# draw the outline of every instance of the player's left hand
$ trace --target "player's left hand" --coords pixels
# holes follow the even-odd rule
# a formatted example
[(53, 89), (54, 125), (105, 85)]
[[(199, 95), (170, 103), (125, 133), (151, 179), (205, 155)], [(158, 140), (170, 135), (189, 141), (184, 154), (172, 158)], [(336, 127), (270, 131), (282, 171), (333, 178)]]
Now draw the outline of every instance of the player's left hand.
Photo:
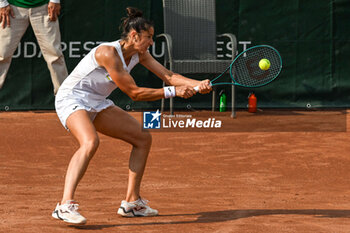
[(210, 93), (212, 90), (212, 88), (210, 84), (210, 80), (208, 79), (201, 81), (199, 85), (198, 84), (199, 89), (199, 93), (204, 94)]
[(50, 2), (48, 4), (48, 13), (50, 21), (56, 21), (59, 15), (60, 15), (60, 11), (61, 7), (60, 3), (56, 3)]

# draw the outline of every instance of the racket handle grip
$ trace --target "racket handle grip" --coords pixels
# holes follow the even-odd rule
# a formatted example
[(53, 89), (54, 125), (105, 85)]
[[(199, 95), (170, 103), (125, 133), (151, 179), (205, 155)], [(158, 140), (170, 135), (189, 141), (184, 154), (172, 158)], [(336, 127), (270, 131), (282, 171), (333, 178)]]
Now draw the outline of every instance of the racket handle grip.
[[(196, 92), (199, 92), (199, 86), (195, 86), (194, 89)], [(211, 86), (212, 86), (211, 82), (210, 85)]]

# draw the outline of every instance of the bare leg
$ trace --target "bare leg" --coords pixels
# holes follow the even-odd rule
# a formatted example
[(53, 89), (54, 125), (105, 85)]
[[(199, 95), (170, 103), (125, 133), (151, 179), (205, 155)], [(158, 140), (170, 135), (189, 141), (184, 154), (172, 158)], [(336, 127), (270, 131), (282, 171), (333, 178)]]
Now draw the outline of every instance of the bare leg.
[(141, 126), (138, 121), (131, 116), (126, 112), (118, 107), (113, 106), (100, 112), (94, 120), (94, 124), (97, 130), (98, 131), (106, 135), (123, 140), (129, 143), (133, 146), (130, 157), (129, 164), (129, 175), (127, 192), (126, 197), (126, 201), (130, 202), (135, 201), (140, 197), (140, 186), (151, 145), (152, 139), (149, 132), (141, 130)]
[(75, 191), (77, 186), (79, 182), (83, 176), (88, 166), (89, 162), (95, 153), (98, 147), (99, 143), (99, 139), (94, 126), (85, 110), (78, 110), (70, 115), (67, 120), (67, 126), (70, 130), (73, 135), (78, 141), (80, 146), (73, 156), (69, 164), (65, 180), (64, 192), (61, 204), (63, 204), (68, 200), (73, 200)]

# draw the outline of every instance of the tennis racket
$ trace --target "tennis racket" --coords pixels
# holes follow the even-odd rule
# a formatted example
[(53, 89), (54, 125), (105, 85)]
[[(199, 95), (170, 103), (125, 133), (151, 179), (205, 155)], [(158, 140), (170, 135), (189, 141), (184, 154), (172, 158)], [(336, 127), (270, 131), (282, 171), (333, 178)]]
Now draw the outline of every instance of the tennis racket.
[[(227, 69), (214, 79), (210, 81), (211, 86), (222, 85), (235, 85), (245, 87), (254, 88), (263, 86), (268, 84), (277, 78), (282, 68), (282, 59), (278, 51), (274, 48), (268, 45), (257, 45), (259, 46), (254, 46), (240, 53), (233, 61)], [(267, 59), (270, 63), (270, 67), (266, 70), (264, 70), (259, 67), (259, 62), (263, 59)], [(232, 82), (218, 82), (217, 80), (225, 74), (229, 71)], [(198, 92), (199, 90), (199, 86), (197, 86), (193, 89)]]

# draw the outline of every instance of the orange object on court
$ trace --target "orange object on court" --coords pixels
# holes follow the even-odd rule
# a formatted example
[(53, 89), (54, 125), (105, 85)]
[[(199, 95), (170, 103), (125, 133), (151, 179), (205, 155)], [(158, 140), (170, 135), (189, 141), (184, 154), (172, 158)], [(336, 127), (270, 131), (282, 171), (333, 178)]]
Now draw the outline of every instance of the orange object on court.
[(248, 112), (253, 113), (257, 112), (257, 99), (254, 93), (250, 93), (250, 95), (248, 97)]

